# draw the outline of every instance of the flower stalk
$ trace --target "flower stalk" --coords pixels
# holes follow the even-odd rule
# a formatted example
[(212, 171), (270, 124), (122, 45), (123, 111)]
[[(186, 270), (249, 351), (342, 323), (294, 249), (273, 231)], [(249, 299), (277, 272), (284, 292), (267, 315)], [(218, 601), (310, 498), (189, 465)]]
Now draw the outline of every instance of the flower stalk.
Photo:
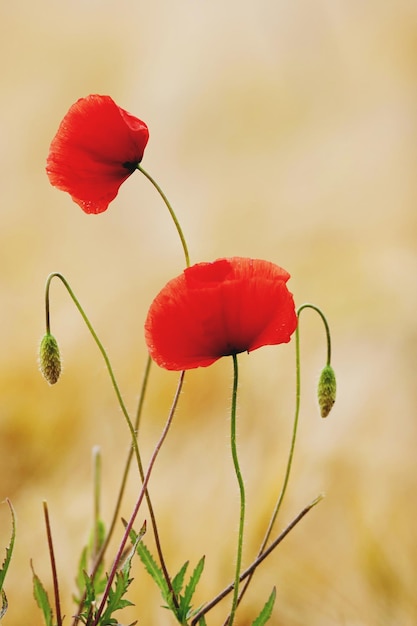
[(152, 176), (144, 169), (140, 163), (137, 166), (137, 168), (148, 180), (153, 186), (159, 194), (166, 206), (173, 221), (178, 234), (179, 235), (184, 254), (186, 267), (190, 267), (190, 258), (187, 244), (181, 226), (173, 208), (166, 195), (160, 186)]
[(131, 531), (144, 497), (151, 474), (154, 465), (161, 448), (165, 440), (174, 417), (180, 394), (182, 389), (184, 378), (184, 371), (180, 375), (174, 399), (164, 428), (151, 456), (138, 498), (129, 520), (125, 527), (125, 531), (109, 574), (106, 586), (92, 626), (97, 626), (104, 608), (122, 556)]
[(238, 379), (238, 362), (237, 355), (233, 353), (233, 384), (231, 414), (231, 450), (235, 472), (239, 488), (240, 500), (240, 510), (237, 549), (236, 556), (235, 579), (234, 583), (232, 605), (228, 621), (231, 626), (234, 622), (239, 596), (239, 586), (242, 558), (245, 515), (246, 501), (245, 488), (238, 457), (236, 439), (236, 415), (237, 401)]

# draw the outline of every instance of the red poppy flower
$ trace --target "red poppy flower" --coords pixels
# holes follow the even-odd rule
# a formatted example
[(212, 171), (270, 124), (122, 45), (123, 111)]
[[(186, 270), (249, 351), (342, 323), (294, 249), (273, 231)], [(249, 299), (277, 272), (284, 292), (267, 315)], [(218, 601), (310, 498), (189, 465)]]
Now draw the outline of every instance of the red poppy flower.
[(120, 186), (135, 170), (142, 159), (149, 136), (148, 128), (145, 123), (118, 106), (109, 96), (91, 95), (74, 103), (62, 121), (50, 147), (46, 170), (51, 184), (61, 190), (68, 192), (76, 203), (87, 213), (100, 213), (106, 210), (109, 204), (116, 196)]
[(182, 370), (208, 366), (223, 356), (254, 350), (265, 345), (288, 343), (297, 325), (297, 320), (293, 298), (285, 285), (290, 276), (285, 270), (270, 262), (247, 258), (235, 257), (227, 259), (220, 259), (212, 263), (200, 263), (189, 268), (168, 283), (155, 298), (149, 310), (145, 325), (146, 342), (151, 356), (158, 365), (170, 370)]

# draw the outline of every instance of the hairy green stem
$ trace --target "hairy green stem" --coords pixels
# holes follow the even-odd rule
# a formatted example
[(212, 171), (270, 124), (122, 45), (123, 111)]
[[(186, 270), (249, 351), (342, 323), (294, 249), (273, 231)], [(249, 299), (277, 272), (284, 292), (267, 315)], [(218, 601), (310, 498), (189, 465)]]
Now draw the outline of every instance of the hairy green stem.
[(76, 297), (68, 282), (62, 274), (55, 272), (50, 274), (46, 282), (45, 295), (46, 327), (48, 333), (50, 329), (49, 294), (52, 279), (56, 277), (62, 282), (74, 303), (101, 353), (106, 365), (111, 381), (112, 385), (117, 397), (118, 402), (130, 432), (132, 442), (139, 468), (141, 464), (141, 459), (136, 437), (135, 430), (124, 402), (118, 385), (107, 353), (82, 307), (79, 301)]
[[(298, 430), (301, 396), (301, 373), (300, 350), (300, 342), (299, 321), (301, 312), (306, 308), (310, 308), (316, 311), (320, 316), (325, 326), (327, 345), (327, 364), (330, 365), (331, 353), (331, 343), (330, 330), (326, 318), (319, 308), (314, 305), (306, 303), (299, 307), (297, 311), (298, 323), (295, 333), (296, 373), (295, 411), (289, 452), (282, 486), (273, 511), (266, 531), (258, 552), (258, 557), (262, 555), (268, 542), (283, 502), (287, 489), (290, 477), (292, 466)], [(240, 602), (248, 587), (255, 571), (255, 568), (246, 581), (241, 591), (238, 602)]]
[(159, 185), (151, 175), (138, 163), (137, 169), (145, 176), (158, 192), (165, 204), (170, 214), (175, 226), (181, 242), (184, 254), (185, 259), (186, 267), (190, 267), (190, 261), (188, 249), (187, 245), (182, 229), (174, 211), (167, 197)]
[(101, 452), (99, 447), (95, 446), (93, 449), (93, 465), (94, 487), (94, 499), (93, 522), (93, 560), (96, 559), (100, 549), (100, 517), (101, 495)]
[(97, 626), (106, 604), (109, 592), (119, 566), (119, 563), (123, 553), (135, 520), (144, 497), (154, 464), (167, 435), (175, 413), (182, 387), (185, 373), (183, 371), (180, 376), (173, 402), (165, 426), (152, 454), (144, 479), (140, 493), (130, 518), (126, 526), (125, 531), (109, 574), (106, 586), (92, 626)]
[(325, 328), (327, 347), (327, 361), (326, 365), (330, 365), (331, 359), (331, 337), (329, 325), (326, 318), (324, 314), (319, 307), (310, 303), (305, 303), (298, 308), (297, 314), (299, 319), (300, 314), (303, 310), (308, 308), (314, 310), (320, 317), (322, 321)]
[[(283, 540), (289, 533), (301, 520), (305, 515), (323, 499), (323, 495), (319, 495), (297, 515), (279, 535), (262, 554), (258, 555), (251, 565), (240, 575), (240, 582), (242, 582), (250, 576), (252, 575), (255, 570)], [(196, 626), (202, 617), (207, 613), (234, 589), (235, 585), (234, 581), (226, 587), (212, 600), (201, 609), (198, 612), (193, 618), (190, 626)]]
[(234, 468), (239, 487), (240, 499), (240, 510), (236, 561), (235, 578), (231, 610), (228, 619), (228, 623), (232, 626), (235, 618), (239, 595), (239, 585), (241, 569), (243, 545), (243, 539), (245, 515), (246, 500), (244, 483), (241, 472), (238, 458), (236, 440), (236, 416), (237, 400), (238, 378), (238, 364), (237, 355), (233, 353), (233, 368), (234, 372), (232, 398), (231, 413), (231, 449)]

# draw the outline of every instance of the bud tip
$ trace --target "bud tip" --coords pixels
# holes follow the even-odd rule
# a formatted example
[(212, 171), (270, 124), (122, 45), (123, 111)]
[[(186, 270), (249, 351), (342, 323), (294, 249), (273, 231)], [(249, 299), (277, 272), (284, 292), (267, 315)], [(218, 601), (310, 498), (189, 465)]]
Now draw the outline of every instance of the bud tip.
[(335, 373), (331, 365), (326, 365), (323, 369), (321, 373), (318, 385), (318, 401), (320, 409), (320, 413), (323, 418), (328, 416), (335, 402), (336, 396), (336, 378)]
[(47, 332), (41, 340), (39, 351), (39, 364), (40, 370), (47, 382), (51, 385), (55, 384), (59, 379), (61, 371), (61, 359), (58, 344), (54, 336)]

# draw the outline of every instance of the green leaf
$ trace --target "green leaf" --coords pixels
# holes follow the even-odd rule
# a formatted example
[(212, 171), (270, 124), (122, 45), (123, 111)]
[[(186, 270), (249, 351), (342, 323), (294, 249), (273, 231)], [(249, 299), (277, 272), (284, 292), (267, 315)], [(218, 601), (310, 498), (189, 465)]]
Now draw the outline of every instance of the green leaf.
[(74, 600), (78, 605), (85, 591), (85, 573), (87, 569), (87, 551), (88, 551), (87, 547), (84, 547), (81, 553), (78, 565), (77, 574), (75, 580), (76, 585), (79, 595), (80, 596), (74, 596)]
[(102, 626), (118, 622), (112, 616), (115, 611), (122, 609), (128, 606), (132, 606), (133, 603), (123, 597), (126, 593), (132, 579), (129, 579), (123, 570), (116, 572), (116, 578), (114, 586), (109, 591), (106, 608), (99, 622)]
[(146, 570), (154, 580), (161, 592), (163, 598), (168, 605), (168, 606), (175, 614), (175, 607), (172, 600), (171, 594), (161, 568), (157, 564), (149, 550), (143, 542), (139, 542), (137, 546), (136, 550)]
[(130, 576), (131, 565), (133, 557), (137, 551), (142, 538), (146, 531), (146, 525), (144, 525), (138, 535), (133, 530), (130, 534), (130, 537), (133, 542), (133, 546), (131, 550), (128, 554), (120, 570), (116, 573), (115, 582), (109, 591), (106, 608), (102, 616), (99, 621), (100, 626), (108, 626), (114, 624), (118, 624), (118, 620), (112, 617), (113, 613), (128, 606), (133, 606), (132, 602), (124, 598), (132, 579), (128, 576)]
[[(89, 569), (89, 563), (93, 564), (98, 552), (101, 548), (104, 542), (106, 533), (104, 523), (98, 519), (96, 527), (96, 533), (92, 532), (87, 546), (84, 547), (81, 553), (75, 580), (78, 594), (73, 596), (74, 602), (78, 605), (86, 592), (87, 592), (86, 581), (87, 574), (86, 573)], [(93, 582), (89, 576), (88, 581), (93, 584), (95, 595), (98, 596), (104, 591), (107, 581), (104, 571), (104, 563), (101, 562), (95, 574)]]
[(179, 571), (173, 579), (172, 581), (172, 585), (175, 595), (179, 595), (183, 587), (185, 574), (189, 564), (189, 561), (186, 561)]
[(2, 589), (1, 592), (1, 597), (2, 605), (0, 611), (0, 620), (4, 616), (7, 611), (8, 607), (8, 603), (6, 595), (4, 589)]
[(49, 600), (48, 595), (42, 583), (39, 578), (36, 574), (31, 563), (32, 570), (33, 574), (33, 587), (34, 597), (38, 606), (41, 610), (43, 614), (46, 626), (53, 626), (53, 612)]
[(95, 529), (93, 529), (90, 535), (89, 546), (89, 554), (92, 559), (95, 559), (103, 544), (105, 540), (106, 535), (106, 531), (104, 523), (101, 519), (97, 519)]
[(271, 616), (276, 596), (276, 591), (275, 586), (271, 593), (260, 614), (255, 620), (251, 626), (264, 626)]
[(84, 605), (89, 608), (96, 600), (97, 595), (94, 584), (91, 578), (86, 571), (83, 572), (84, 582), (84, 588), (83, 592), (85, 595)]
[(9, 567), (13, 552), (14, 545), (16, 532), (16, 522), (14, 510), (11, 502), (7, 499), (6, 501), (9, 507), (11, 513), (12, 523), (12, 531), (11, 538), (8, 545), (6, 549), (6, 556), (0, 569), (0, 591), (2, 598), (2, 607), (0, 611), (0, 620), (7, 610), (8, 605), (6, 595), (3, 588), (4, 581)]
[(203, 556), (198, 563), (193, 572), (189, 582), (185, 589), (184, 596), (181, 596), (180, 601), (180, 610), (182, 619), (191, 617), (192, 612), (192, 607), (191, 602), (195, 592), (196, 587), (201, 577), (204, 567), (205, 561), (205, 557)]
[(129, 554), (128, 554), (122, 567), (122, 570), (126, 577), (128, 577), (130, 573), (132, 559), (138, 549), (138, 546), (142, 539), (146, 531), (146, 525), (144, 525), (141, 530), (139, 534), (134, 533), (131, 537), (135, 536), (132, 549)]

